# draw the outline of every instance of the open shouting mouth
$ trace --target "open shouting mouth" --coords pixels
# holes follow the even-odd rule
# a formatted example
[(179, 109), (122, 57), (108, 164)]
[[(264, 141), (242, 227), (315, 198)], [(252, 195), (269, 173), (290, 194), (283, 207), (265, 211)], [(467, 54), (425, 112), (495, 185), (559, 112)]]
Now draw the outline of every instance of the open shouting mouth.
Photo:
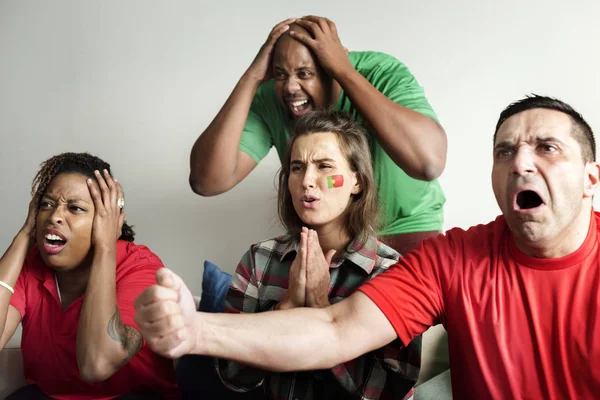
[(56, 230), (51, 229), (47, 229), (43, 231), (44, 235), (43, 244), (43, 248), (45, 252), (51, 255), (57, 254), (67, 245), (67, 240), (62, 233)]
[(291, 114), (295, 117), (300, 116), (308, 112), (312, 109), (312, 102), (308, 98), (300, 99), (290, 98), (292, 99), (286, 99), (286, 103)]
[(513, 207), (515, 211), (522, 212), (531, 212), (535, 211), (545, 204), (545, 203), (541, 195), (536, 191), (527, 189), (519, 191), (513, 196), (514, 198)]

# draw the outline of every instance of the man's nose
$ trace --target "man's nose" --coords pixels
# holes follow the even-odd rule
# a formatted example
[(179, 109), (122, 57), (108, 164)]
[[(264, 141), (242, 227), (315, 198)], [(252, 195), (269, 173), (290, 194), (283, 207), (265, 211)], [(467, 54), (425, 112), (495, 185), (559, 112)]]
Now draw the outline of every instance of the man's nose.
[(289, 77), (286, 83), (286, 91), (290, 94), (294, 94), (299, 91), (301, 90), (300, 84), (299, 84), (295, 78), (291, 77), (290, 79)]
[(512, 168), (511, 172), (516, 175), (522, 176), (538, 172), (537, 171), (535, 160), (535, 155), (530, 149), (522, 148), (516, 151), (516, 153), (513, 159)]

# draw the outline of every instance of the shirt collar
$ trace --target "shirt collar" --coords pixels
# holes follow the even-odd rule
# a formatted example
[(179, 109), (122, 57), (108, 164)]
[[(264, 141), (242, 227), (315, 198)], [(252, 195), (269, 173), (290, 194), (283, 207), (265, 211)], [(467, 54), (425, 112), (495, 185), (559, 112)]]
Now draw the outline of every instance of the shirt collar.
[(52, 270), (46, 266), (43, 260), (42, 260), (38, 246), (35, 244), (31, 249), (27, 260), (29, 264), (29, 272), (37, 279), (43, 282), (48, 280), (53, 279), (54, 275)]
[[(372, 272), (376, 264), (378, 243), (376, 236), (371, 233), (362, 247), (360, 246), (361, 242), (357, 237), (349, 243), (346, 248), (342, 257), (338, 258), (336, 264), (335, 262), (330, 268), (338, 268), (345, 261), (351, 262), (363, 270), (368, 274)], [(299, 244), (298, 240), (292, 238), (291, 235), (282, 236), (282, 247), (280, 252), (281, 256), (279, 261), (282, 262), (285, 258), (295, 256), (298, 250)]]

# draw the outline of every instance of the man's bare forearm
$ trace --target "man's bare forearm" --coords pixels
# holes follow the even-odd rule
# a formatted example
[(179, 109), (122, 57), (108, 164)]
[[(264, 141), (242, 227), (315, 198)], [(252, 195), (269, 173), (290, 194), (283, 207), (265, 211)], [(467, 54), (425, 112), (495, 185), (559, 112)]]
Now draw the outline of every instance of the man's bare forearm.
[(326, 368), (336, 364), (335, 359), (340, 356), (335, 352), (337, 335), (330, 313), (325, 309), (294, 308), (290, 310), (269, 312), (254, 314), (209, 314), (199, 313), (202, 336), (198, 341), (202, 344), (199, 352), (216, 357), (228, 359), (249, 365), (275, 371), (308, 370)]
[(195, 192), (202, 195), (214, 195), (228, 190), (236, 184), (235, 180), (238, 163), (238, 150), (243, 130), (253, 98), (260, 83), (245, 74), (239, 81), (231, 94), (217, 115), (211, 123), (195, 142), (190, 157), (190, 184)]
[(389, 99), (375, 88), (359, 73), (355, 70), (350, 70), (336, 77), (353, 104), (374, 130), (379, 142), (391, 159), (410, 176), (416, 179), (429, 181), (437, 178), (443, 171), (445, 167), (447, 151), (447, 138), (444, 129), (434, 120), (418, 112), (398, 104)]
[(333, 306), (318, 309), (314, 308), (298, 308), (254, 314), (213, 314), (197, 313), (196, 318), (198, 337), (193, 352), (232, 360), (264, 369), (281, 372), (303, 370), (327, 369), (381, 347), (395, 339), (395, 332), (385, 317), (366, 296), (359, 294)]

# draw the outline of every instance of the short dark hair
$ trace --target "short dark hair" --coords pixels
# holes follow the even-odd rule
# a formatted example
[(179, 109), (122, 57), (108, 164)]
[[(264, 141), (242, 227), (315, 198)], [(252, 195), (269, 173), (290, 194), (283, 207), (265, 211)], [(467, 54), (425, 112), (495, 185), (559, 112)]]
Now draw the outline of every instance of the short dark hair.
[[(105, 169), (110, 173), (110, 164), (95, 156), (85, 153), (79, 153), (67, 152), (52, 157), (42, 163), (32, 182), (31, 192), (33, 196), (38, 196), (38, 206), (41, 198), (54, 178), (59, 175), (65, 173), (77, 173), (95, 180), (97, 183), (97, 179), (94, 173), (95, 170), (101, 171)], [(122, 229), (122, 233), (119, 239), (131, 242), (133, 242), (135, 234), (132, 227), (124, 222)]]
[(506, 108), (502, 112), (497, 123), (494, 135), (494, 144), (495, 142), (497, 133), (501, 125), (510, 117), (521, 112), (533, 109), (546, 109), (559, 111), (571, 117), (574, 126), (572, 132), (573, 136), (580, 145), (584, 162), (596, 161), (596, 144), (593, 132), (590, 126), (584, 119), (581, 114), (574, 110), (571, 106), (560, 100), (550, 97), (531, 94), (520, 100), (512, 103)]
[(345, 157), (351, 170), (357, 174), (357, 179), (361, 186), (361, 192), (353, 196), (347, 209), (346, 227), (352, 239), (358, 238), (362, 246), (371, 234), (377, 229), (378, 210), (377, 193), (374, 181), (371, 157), (370, 151), (363, 127), (357, 123), (351, 115), (345, 112), (328, 110), (316, 110), (303, 115), (296, 120), (292, 130), (292, 138), (288, 146), (279, 175), (278, 202), (278, 208), (280, 220), (289, 233), (295, 236), (299, 234), (304, 224), (296, 213), (288, 187), (292, 149), (297, 138), (306, 135), (317, 133), (333, 133), (337, 138), (341, 152)]

